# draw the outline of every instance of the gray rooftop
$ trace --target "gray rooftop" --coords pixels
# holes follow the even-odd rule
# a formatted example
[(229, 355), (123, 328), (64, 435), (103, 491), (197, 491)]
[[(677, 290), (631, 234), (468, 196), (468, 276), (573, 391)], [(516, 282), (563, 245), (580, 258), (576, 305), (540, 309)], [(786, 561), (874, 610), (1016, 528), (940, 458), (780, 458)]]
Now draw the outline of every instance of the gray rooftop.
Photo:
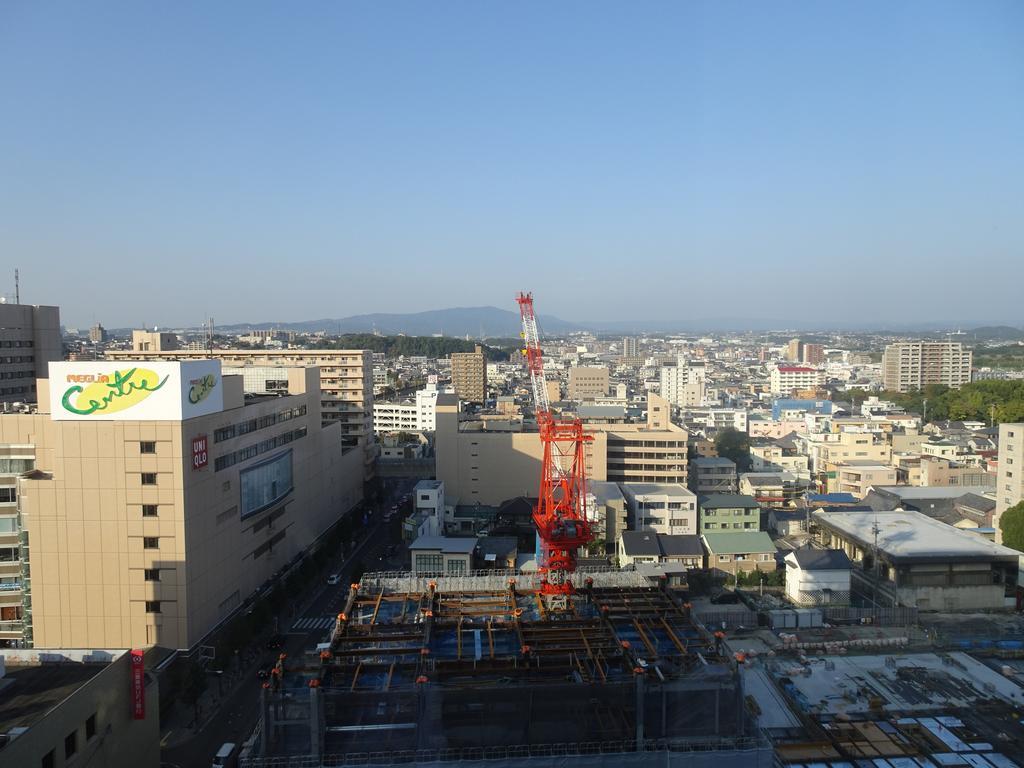
[(844, 537), (855, 541), (867, 548), (874, 544), (873, 526), (878, 525), (877, 543), (879, 551), (894, 560), (916, 561), (985, 560), (1018, 560), (1021, 552), (993, 543), (974, 533), (958, 529), (915, 511), (879, 511), (863, 512), (847, 510), (832, 513), (816, 511), (812, 515), (823, 525)]
[(723, 457), (699, 457), (691, 460), (691, 464), (697, 467), (730, 467), (735, 468), (735, 462)]
[(785, 557), (788, 561), (791, 557), (802, 570), (846, 570), (852, 568), (852, 562), (843, 550), (833, 549), (827, 549), (823, 550), (806, 548), (801, 548), (795, 550)]
[(477, 545), (477, 537), (465, 538), (438, 536), (420, 536), (409, 546), (409, 550), (437, 550), (447, 553), (470, 554), (474, 551)]
[(622, 483), (621, 488), (624, 494), (635, 496), (663, 495), (675, 498), (695, 498), (695, 494), (680, 483)]

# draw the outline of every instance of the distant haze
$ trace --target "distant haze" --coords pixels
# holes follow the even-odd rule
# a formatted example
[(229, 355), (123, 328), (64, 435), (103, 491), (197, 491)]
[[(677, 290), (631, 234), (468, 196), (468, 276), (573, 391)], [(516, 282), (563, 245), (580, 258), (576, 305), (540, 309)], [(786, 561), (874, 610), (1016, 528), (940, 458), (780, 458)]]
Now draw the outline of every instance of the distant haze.
[(60, 305), (67, 326), (162, 326), (295, 321), (489, 306), (515, 313), (514, 292), (534, 290), (539, 312), (571, 323), (621, 328), (867, 327), (920, 328), (1024, 323), (1024, 149), (1023, 2), (868, 1), (855, 3), (604, 2), (438, 3), (319, 2), (274, 5), (245, 1), (93, 4), (13, 1), (0, 5), (0, 87), (6, 107), (0, 125), (0, 293), (13, 294), (13, 268), (22, 269), (22, 301)]

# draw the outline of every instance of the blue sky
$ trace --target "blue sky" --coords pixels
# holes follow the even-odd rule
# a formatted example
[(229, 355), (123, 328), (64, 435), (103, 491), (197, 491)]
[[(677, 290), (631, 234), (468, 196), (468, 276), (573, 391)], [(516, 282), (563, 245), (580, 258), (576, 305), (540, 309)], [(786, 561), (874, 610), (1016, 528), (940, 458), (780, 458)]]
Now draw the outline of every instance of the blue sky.
[(532, 288), (540, 311), (572, 320), (748, 318), (837, 321), (1024, 321), (1024, 4), (1017, 2), (479, 2), (7, 2), (0, 11), (0, 292), (10, 292), (13, 267), (21, 267), (23, 301), (60, 304), (67, 325), (192, 324), (211, 314), (220, 322), (291, 320), (490, 304), (514, 310), (513, 292)]

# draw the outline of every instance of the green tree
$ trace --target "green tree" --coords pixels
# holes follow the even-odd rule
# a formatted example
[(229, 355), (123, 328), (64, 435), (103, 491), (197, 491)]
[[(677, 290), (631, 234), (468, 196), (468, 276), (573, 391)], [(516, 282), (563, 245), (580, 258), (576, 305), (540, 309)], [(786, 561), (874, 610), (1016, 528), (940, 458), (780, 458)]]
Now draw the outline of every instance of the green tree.
[(1002, 534), (1003, 545), (1024, 552), (1024, 500), (1004, 511), (1000, 519), (1000, 530)]
[(730, 459), (735, 462), (739, 471), (748, 470), (751, 462), (749, 438), (748, 433), (728, 427), (718, 432), (715, 438), (715, 447), (719, 456)]

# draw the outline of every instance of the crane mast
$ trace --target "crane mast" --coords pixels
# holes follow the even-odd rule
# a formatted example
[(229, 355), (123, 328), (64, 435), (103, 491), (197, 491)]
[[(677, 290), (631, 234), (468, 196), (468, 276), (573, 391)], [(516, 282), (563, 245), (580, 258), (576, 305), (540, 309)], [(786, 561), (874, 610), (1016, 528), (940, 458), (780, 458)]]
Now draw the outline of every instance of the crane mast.
[(577, 550), (594, 539), (593, 527), (587, 516), (585, 490), (585, 444), (594, 438), (585, 434), (579, 418), (555, 420), (548, 397), (532, 293), (520, 293), (517, 298), (523, 326), (524, 350), (532, 387), (538, 426), (543, 453), (538, 501), (533, 512), (533, 519), (539, 538), (541, 583), (540, 596), (549, 610), (566, 610), (574, 590), (570, 576), (577, 568)]

